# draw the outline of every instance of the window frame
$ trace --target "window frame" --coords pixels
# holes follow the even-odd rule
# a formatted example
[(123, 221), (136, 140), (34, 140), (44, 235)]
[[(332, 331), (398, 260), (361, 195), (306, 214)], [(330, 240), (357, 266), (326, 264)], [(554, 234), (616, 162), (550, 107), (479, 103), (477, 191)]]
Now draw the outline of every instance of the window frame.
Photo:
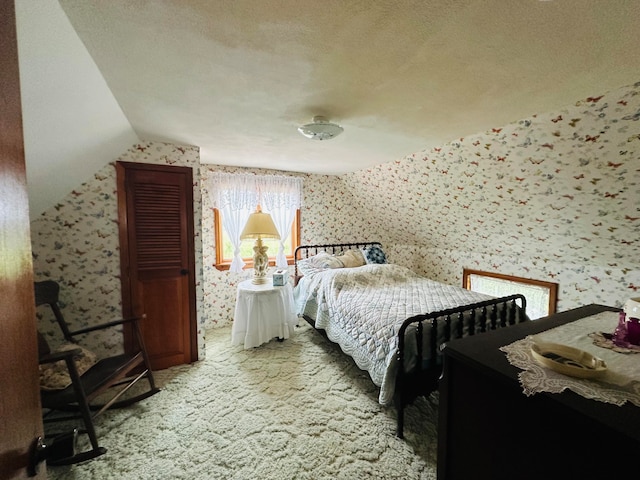
[[(213, 208), (214, 217), (214, 221), (216, 253), (215, 268), (222, 271), (229, 269), (233, 259), (223, 259), (224, 248), (219, 248), (223, 242), (223, 228), (221, 214), (218, 208)], [(292, 242), (292, 253), (286, 254), (287, 264), (294, 265), (294, 253), (296, 248), (300, 245), (301, 217), (301, 209), (297, 209), (292, 226), (291, 236)], [(243, 258), (246, 267), (253, 268), (253, 257)], [(275, 254), (269, 256), (269, 266), (275, 266)]]
[(471, 275), (475, 275), (498, 279), (516, 283), (520, 283), (528, 285), (532, 285), (547, 288), (549, 291), (549, 296), (548, 315), (555, 314), (557, 309), (558, 287), (557, 283), (538, 280), (492, 272), (463, 268), (463, 277), (462, 281), (464, 289), (471, 290)]

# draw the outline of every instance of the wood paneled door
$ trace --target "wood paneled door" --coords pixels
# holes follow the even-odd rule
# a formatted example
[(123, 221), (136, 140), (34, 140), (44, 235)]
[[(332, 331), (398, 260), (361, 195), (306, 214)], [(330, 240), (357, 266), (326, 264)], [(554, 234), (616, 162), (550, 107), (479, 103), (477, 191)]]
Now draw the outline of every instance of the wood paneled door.
[[(30, 458), (30, 448), (34, 446), (36, 437), (43, 436), (43, 429), (40, 403), (32, 258), (22, 119), (15, 12), (15, 0), (0, 0), (0, 356), (0, 479), (28, 479), (27, 465)], [(46, 470), (44, 465), (39, 465), (37, 478), (46, 479)]]
[[(143, 336), (150, 356), (152, 368), (156, 370), (197, 360), (197, 338), (194, 239), (193, 187), (192, 168), (125, 162), (117, 162), (118, 196), (123, 313), (125, 317), (146, 314), (146, 318), (142, 323)], [(131, 338), (130, 332), (125, 331), (125, 349)]]

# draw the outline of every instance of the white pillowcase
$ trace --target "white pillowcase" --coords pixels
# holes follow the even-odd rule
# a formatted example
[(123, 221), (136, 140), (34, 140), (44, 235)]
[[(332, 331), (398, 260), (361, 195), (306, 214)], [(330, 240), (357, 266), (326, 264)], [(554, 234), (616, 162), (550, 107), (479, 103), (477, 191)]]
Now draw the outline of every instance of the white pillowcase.
[(341, 268), (345, 265), (336, 257), (331, 255), (323, 251), (314, 256), (297, 261), (298, 271), (304, 275), (310, 275), (331, 268)]

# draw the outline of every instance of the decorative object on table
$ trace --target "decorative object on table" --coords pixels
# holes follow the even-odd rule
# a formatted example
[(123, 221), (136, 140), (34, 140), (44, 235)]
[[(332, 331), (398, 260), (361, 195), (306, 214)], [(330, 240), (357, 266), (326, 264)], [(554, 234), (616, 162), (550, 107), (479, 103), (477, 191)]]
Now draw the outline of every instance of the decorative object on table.
[(626, 315), (624, 311), (620, 311), (618, 319), (619, 317), (618, 323), (612, 335), (612, 342), (616, 345), (620, 347), (626, 347), (628, 344), (627, 338)]
[(628, 299), (624, 306), (623, 310), (629, 318), (633, 318), (640, 319), (640, 297), (632, 298)]
[(640, 346), (640, 319), (636, 318), (627, 318), (627, 338), (629, 343), (633, 345)]
[(280, 236), (274, 223), (270, 215), (261, 211), (259, 204), (255, 212), (251, 214), (240, 236), (240, 240), (251, 239), (257, 239), (253, 248), (254, 252), (253, 260), (254, 264), (254, 276), (252, 282), (255, 284), (262, 284), (266, 283), (266, 274), (268, 267), (268, 256), (267, 254), (268, 246), (263, 245), (262, 238), (267, 238), (280, 239)]
[(634, 349), (640, 345), (640, 298), (632, 298), (626, 302), (622, 311), (620, 311), (618, 324), (611, 337), (613, 343), (618, 347)]
[(624, 307), (623, 312), (626, 316), (627, 341), (634, 345), (640, 345), (640, 297), (636, 298), (632, 298), (627, 300)]
[(288, 283), (289, 278), (289, 274), (287, 270), (276, 270), (273, 274), (273, 286), (283, 286)]
[(606, 372), (607, 368), (605, 362), (601, 359), (583, 350), (565, 345), (545, 342), (538, 342), (534, 341), (531, 346), (531, 352), (533, 357), (539, 364), (562, 374), (580, 378), (592, 378), (597, 377)]
[[(614, 330), (618, 320), (618, 311), (614, 311), (612, 307), (595, 305), (582, 308), (590, 312), (599, 309), (598, 313), (591, 315), (578, 317), (575, 321), (570, 320), (564, 324), (535, 334), (501, 347), (500, 351), (506, 352), (508, 363), (523, 370), (517, 374), (525, 396), (541, 393), (560, 393), (569, 389), (582, 397), (621, 406), (628, 402), (640, 407), (640, 392), (638, 388), (640, 381), (640, 372), (637, 355), (624, 355), (613, 349), (599, 348), (593, 344), (590, 333), (603, 329), (610, 332)], [(532, 344), (541, 342), (567, 345), (588, 352), (604, 361), (607, 368), (606, 372), (600, 377), (590, 379), (567, 376), (542, 366), (534, 359), (531, 348)], [(564, 317), (564, 311), (559, 317)]]
[(593, 344), (601, 348), (605, 348), (616, 352), (625, 354), (640, 353), (640, 346), (636, 346), (626, 342), (627, 347), (618, 345), (614, 342), (614, 335), (611, 333), (596, 331), (587, 335), (593, 340)]

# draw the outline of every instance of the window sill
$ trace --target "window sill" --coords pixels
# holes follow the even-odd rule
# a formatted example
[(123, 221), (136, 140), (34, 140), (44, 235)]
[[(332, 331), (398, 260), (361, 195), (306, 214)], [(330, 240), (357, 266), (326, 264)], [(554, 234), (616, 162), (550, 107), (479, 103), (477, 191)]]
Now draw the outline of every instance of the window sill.
[[(229, 270), (231, 263), (230, 261), (226, 262), (223, 262), (213, 265), (217, 270), (221, 271), (225, 271)], [(244, 269), (253, 268), (253, 259), (244, 259), (245, 263)], [(294, 263), (293, 257), (287, 257), (287, 265), (293, 265)], [(269, 259), (269, 267), (275, 267), (275, 259)]]

